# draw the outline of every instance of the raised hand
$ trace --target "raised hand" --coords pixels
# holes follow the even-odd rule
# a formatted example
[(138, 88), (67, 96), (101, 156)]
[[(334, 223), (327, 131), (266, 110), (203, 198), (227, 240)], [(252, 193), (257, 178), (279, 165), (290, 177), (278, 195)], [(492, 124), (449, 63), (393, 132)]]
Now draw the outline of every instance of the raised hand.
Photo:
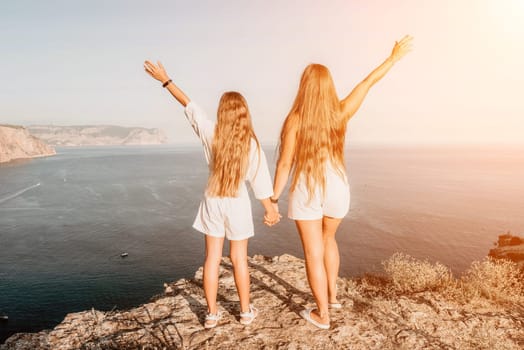
[(155, 79), (163, 83), (169, 80), (169, 76), (167, 74), (165, 69), (160, 61), (157, 61), (157, 65), (147, 60), (144, 63), (144, 68), (147, 73)]
[(395, 42), (395, 43), (394, 47), (390, 56), (394, 62), (396, 62), (406, 55), (407, 53), (411, 51), (412, 47), (412, 43), (413, 37), (406, 35), (399, 41)]
[(184, 106), (185, 106), (191, 101), (179, 87), (175, 85), (169, 77), (164, 67), (160, 61), (157, 61), (157, 65), (147, 60), (144, 63), (144, 68), (147, 73), (152, 77), (157, 80), (161, 82), (163, 87), (167, 89), (178, 102)]

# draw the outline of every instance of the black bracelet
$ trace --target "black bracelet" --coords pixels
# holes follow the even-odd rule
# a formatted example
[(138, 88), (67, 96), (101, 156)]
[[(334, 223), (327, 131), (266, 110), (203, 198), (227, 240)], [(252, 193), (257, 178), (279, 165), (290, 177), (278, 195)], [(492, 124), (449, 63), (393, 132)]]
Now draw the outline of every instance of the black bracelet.
[(164, 88), (172, 82), (172, 79), (169, 79), (169, 80), (163, 83), (162, 86)]
[(278, 203), (278, 199), (279, 198), (275, 199), (272, 197), (269, 198), (271, 203), (276, 204)]

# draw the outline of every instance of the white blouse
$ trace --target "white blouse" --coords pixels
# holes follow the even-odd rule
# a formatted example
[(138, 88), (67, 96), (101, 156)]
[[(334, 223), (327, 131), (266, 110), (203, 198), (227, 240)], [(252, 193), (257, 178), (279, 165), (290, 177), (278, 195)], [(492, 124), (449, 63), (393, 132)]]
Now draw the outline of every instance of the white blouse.
[[(256, 141), (252, 138), (248, 163), (245, 179), (249, 182), (254, 194), (257, 199), (264, 199), (273, 195), (273, 188), (265, 154), (262, 149), (258, 153)], [(211, 162), (212, 143), (215, 126), (215, 122), (211, 121), (203, 110), (195, 103), (192, 101), (185, 106), (185, 114), (192, 127), (196, 134), (200, 139), (204, 148), (205, 157), (208, 164)]]

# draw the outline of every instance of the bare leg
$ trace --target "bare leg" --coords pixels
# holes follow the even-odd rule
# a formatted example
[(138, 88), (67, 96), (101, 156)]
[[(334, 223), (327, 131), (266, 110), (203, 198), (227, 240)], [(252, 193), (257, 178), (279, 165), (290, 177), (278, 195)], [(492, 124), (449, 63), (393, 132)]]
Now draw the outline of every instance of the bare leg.
[(324, 216), (322, 222), (322, 230), (324, 250), (324, 256), (323, 258), (327, 276), (328, 296), (329, 303), (338, 303), (337, 298), (336, 282), (338, 277), (340, 262), (339, 252), (337, 243), (335, 239), (336, 231), (342, 219), (338, 219)]
[(322, 220), (296, 220), (296, 225), (300, 235), (303, 247), (305, 257), (307, 277), (318, 308), (311, 313), (311, 318), (318, 322), (325, 324), (329, 324), (328, 303), (328, 293), (326, 271), (324, 264), (324, 248), (322, 234)]
[(230, 241), (230, 255), (233, 266), (235, 282), (240, 302), (240, 312), (249, 312), (250, 290), (250, 278), (247, 260), (247, 251), (248, 239), (235, 241)]
[(206, 254), (203, 272), (203, 286), (208, 308), (208, 312), (215, 315), (218, 311), (216, 302), (218, 289), (218, 284), (219, 266), (221, 261), (224, 238), (213, 237), (209, 235), (205, 235), (206, 250)]

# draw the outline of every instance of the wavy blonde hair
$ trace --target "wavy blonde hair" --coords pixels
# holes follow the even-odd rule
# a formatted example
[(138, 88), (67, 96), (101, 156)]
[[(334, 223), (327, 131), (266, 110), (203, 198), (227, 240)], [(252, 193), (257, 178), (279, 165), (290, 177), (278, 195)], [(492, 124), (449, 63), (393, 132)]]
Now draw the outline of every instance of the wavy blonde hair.
[(244, 179), (247, 170), (251, 139), (255, 139), (258, 151), (260, 147), (252, 126), (251, 118), (246, 100), (239, 92), (225, 92), (221, 98), (219, 103), (217, 115), (217, 122), (215, 127), (212, 145), (212, 153), (210, 165), (210, 174), (207, 186), (207, 195), (214, 197), (236, 197), (241, 183)]
[(326, 184), (325, 167), (326, 161), (330, 160), (340, 174), (343, 175), (344, 163), (344, 147), (346, 126), (341, 115), (340, 104), (330, 72), (325, 66), (318, 64), (310, 64), (305, 69), (302, 75), (297, 95), (282, 128), (280, 138), (279, 156), (282, 156), (282, 147), (285, 135), (292, 129), (296, 129), (296, 138), (292, 163), (294, 171), (290, 191), (294, 190), (301, 175), (305, 177), (306, 185), (310, 200), (319, 184), (323, 194), (325, 190)]

